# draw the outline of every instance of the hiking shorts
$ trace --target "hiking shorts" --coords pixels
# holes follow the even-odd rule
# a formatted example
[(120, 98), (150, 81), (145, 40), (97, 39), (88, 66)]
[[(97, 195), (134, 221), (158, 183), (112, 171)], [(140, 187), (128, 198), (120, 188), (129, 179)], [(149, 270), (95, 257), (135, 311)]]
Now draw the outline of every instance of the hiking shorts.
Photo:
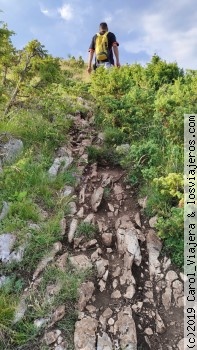
[(104, 62), (102, 63), (97, 63), (96, 67), (97, 65), (97, 68), (102, 66), (106, 69), (108, 69), (114, 66), (109, 62)]

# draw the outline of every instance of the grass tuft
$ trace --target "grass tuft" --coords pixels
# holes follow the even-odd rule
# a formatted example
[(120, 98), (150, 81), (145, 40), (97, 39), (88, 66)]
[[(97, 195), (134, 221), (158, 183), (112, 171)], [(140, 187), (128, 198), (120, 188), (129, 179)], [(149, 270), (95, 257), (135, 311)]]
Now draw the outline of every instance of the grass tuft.
[(88, 239), (90, 239), (94, 237), (96, 232), (98, 231), (97, 227), (94, 225), (90, 223), (82, 222), (78, 225), (75, 236), (78, 237), (82, 236), (83, 235)]

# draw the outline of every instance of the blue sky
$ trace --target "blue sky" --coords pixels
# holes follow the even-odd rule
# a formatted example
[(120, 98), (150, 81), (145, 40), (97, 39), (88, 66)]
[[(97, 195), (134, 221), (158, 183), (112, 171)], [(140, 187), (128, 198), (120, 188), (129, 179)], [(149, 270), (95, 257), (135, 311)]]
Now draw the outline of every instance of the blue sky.
[(0, 0), (0, 19), (8, 24), (8, 27), (16, 33), (12, 39), (14, 46), (18, 49), (22, 49), (31, 39), (38, 39), (45, 47), (48, 52), (54, 56), (65, 58), (70, 54), (76, 57), (81, 55), (87, 62), (88, 50), (92, 37), (98, 30), (99, 23), (103, 21), (107, 21), (110, 31), (114, 32), (119, 42), (120, 60), (121, 64), (129, 63), (130, 64), (137, 62), (143, 64), (149, 62), (153, 54), (155, 53), (168, 62), (177, 62), (180, 68), (188, 69), (197, 69), (197, 4), (196, 0), (164, 0), (102, 0), (96, 1), (84, 0)]

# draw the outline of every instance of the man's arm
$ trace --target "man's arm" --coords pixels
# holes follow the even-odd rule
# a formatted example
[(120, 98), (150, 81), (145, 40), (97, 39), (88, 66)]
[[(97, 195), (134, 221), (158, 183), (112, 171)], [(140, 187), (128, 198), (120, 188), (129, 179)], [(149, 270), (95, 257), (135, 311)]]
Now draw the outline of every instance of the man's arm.
[(89, 52), (88, 64), (88, 68), (87, 69), (88, 73), (91, 73), (92, 69), (92, 62), (94, 54), (94, 50), (92, 49), (90, 49)]
[(118, 67), (120, 67), (119, 54), (118, 46), (116, 44), (113, 44), (112, 48), (113, 46), (113, 50), (115, 57), (116, 63), (114, 64)]
[(95, 48), (95, 35), (92, 39), (89, 49), (88, 65), (87, 71), (89, 72), (87, 73), (91, 73), (92, 67), (92, 62), (94, 54)]
[(109, 33), (109, 41), (110, 47), (112, 47), (115, 58), (115, 65), (119, 67), (120, 67), (119, 54), (119, 50), (118, 48), (119, 44), (114, 33), (110, 32)]

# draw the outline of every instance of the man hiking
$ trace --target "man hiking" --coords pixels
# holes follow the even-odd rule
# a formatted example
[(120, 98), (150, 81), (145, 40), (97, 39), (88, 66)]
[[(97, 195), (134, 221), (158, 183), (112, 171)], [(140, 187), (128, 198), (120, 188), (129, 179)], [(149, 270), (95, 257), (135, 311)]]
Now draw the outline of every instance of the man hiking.
[(95, 62), (94, 67), (95, 69), (100, 66), (104, 66), (105, 68), (109, 68), (114, 65), (114, 59), (113, 54), (114, 52), (115, 60), (115, 65), (120, 68), (119, 56), (119, 52), (118, 48), (119, 44), (116, 40), (116, 39), (115, 35), (111, 32), (108, 31), (108, 27), (107, 23), (103, 22), (101, 22), (99, 28), (99, 33), (98, 33), (93, 36), (91, 44), (89, 48), (88, 69), (87, 68), (88, 73), (91, 73), (92, 69), (92, 61), (95, 53)]

